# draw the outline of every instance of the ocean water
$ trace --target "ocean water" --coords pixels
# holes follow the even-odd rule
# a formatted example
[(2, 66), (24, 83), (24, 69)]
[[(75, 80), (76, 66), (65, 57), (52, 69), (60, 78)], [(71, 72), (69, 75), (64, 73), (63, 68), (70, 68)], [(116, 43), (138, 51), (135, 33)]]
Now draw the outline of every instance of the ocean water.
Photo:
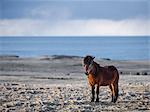
[(0, 55), (17, 55), (23, 57), (32, 57), (46, 55), (72, 55), (79, 56), (92, 55), (98, 58), (108, 58), (116, 60), (150, 60), (150, 37), (146, 36), (130, 37), (129, 36), (125, 37), (114, 37), (116, 36), (110, 37), (94, 37), (90, 36), (92, 37), (0, 37)]

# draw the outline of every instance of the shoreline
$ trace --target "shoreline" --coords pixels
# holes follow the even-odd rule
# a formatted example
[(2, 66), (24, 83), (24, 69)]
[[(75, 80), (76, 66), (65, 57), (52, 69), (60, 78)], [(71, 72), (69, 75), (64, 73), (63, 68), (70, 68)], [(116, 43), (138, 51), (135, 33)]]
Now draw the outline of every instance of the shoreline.
[[(83, 58), (84, 56), (70, 55), (54, 55), (56, 54), (52, 55), (43, 55), (29, 56), (28, 56), (15, 55), (14, 53), (14, 55), (10, 54), (0, 54), (0, 58), (8, 59), (6, 58), (10, 59), (9, 58), (11, 59), (12, 58), (16, 59), (14, 58), (18, 59), (16, 58), (31, 58), (35, 59), (33, 58), (38, 59), (49, 59), (54, 58), (52, 59), (59, 58), (57, 59), (62, 58)], [(102, 57), (98, 58), (96, 57), (97, 60), (101, 60), (116, 61), (146, 61), (150, 62), (150, 59), (114, 59)]]

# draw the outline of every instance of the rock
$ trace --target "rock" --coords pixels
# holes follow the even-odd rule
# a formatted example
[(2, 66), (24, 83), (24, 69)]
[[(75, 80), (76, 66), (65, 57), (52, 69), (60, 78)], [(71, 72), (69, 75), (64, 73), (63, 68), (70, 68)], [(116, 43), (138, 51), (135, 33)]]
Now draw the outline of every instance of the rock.
[(11, 60), (12, 58), (12, 60), (17, 59), (20, 57), (16, 55), (2, 55), (1, 54), (0, 59), (7, 59)]
[(148, 91), (147, 91), (143, 93), (146, 97), (147, 95), (150, 96), (150, 92)]
[(39, 88), (42, 90), (45, 88), (41, 87)]
[(16, 105), (12, 102), (9, 102), (2, 105), (6, 108), (14, 107)]
[(147, 110), (149, 109), (145, 106), (141, 105), (138, 107), (136, 108), (141, 111)]
[(89, 105), (85, 105), (84, 108), (86, 110), (91, 110), (92, 107)]
[(79, 98), (78, 96), (77, 100), (81, 100), (80, 96)]
[(136, 93), (131, 92), (128, 92), (129, 95), (133, 97), (137, 96), (134, 94)]
[(23, 90), (24, 91), (19, 91), (19, 94), (25, 94), (27, 92)]
[(0, 96), (0, 104), (6, 102), (7, 102), (8, 99), (4, 96)]
[(7, 90), (11, 90), (11, 87), (6, 87)]
[(24, 103), (20, 101), (16, 101), (15, 104), (15, 106), (20, 106), (24, 104)]
[(33, 95), (27, 95), (26, 93), (26, 98), (27, 100), (31, 100), (32, 96)]
[(30, 103), (30, 107), (33, 107), (37, 105), (37, 103), (35, 101)]
[(44, 106), (45, 105), (49, 104), (49, 100), (45, 100), (41, 102)]
[(13, 86), (18, 86), (20, 84), (14, 83), (10, 84)]
[(36, 92), (34, 90), (31, 90), (27, 91), (27, 94), (34, 94)]
[(18, 91), (18, 88), (16, 87), (12, 87), (13, 92), (14, 91)]
[(68, 105), (68, 101), (65, 100), (64, 103), (64, 105)]

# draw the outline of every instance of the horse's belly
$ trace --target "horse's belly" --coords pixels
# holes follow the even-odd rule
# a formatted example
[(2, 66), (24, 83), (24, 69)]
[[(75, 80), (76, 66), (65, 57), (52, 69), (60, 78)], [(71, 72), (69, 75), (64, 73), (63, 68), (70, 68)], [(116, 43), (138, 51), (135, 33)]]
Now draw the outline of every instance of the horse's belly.
[(110, 83), (101, 83), (100, 86), (106, 86), (110, 85)]
[(103, 86), (107, 86), (111, 84), (113, 82), (110, 80), (105, 80), (101, 81), (100, 85)]

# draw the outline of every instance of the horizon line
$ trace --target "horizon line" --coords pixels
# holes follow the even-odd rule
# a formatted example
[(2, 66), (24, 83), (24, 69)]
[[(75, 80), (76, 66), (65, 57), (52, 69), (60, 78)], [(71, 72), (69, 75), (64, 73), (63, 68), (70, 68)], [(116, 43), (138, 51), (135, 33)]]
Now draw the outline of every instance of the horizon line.
[(149, 37), (150, 35), (30, 35), (32, 36), (28, 35), (11, 35), (13, 36), (7, 35), (9, 36), (6, 35), (2, 36), (4, 35), (0, 35), (0, 37)]

